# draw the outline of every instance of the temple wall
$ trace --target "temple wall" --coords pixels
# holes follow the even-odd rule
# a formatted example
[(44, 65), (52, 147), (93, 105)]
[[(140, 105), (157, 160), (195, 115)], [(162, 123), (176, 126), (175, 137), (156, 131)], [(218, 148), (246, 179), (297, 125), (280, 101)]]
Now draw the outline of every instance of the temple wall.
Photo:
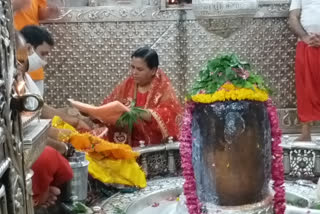
[(64, 8), (64, 17), (59, 20), (49, 21), (43, 24), (54, 34), (56, 45), (50, 57), (49, 64), (46, 69), (46, 98), (47, 102), (58, 107), (66, 105), (66, 99), (71, 98), (93, 104), (99, 104), (105, 96), (109, 94), (116, 84), (128, 76), (130, 56), (133, 50), (144, 45), (152, 46), (158, 53), (160, 57), (160, 66), (170, 77), (178, 95), (182, 101), (187, 89), (195, 79), (201, 67), (211, 58), (224, 53), (236, 53), (253, 64), (257, 72), (263, 75), (274, 92), (273, 98), (278, 108), (284, 132), (297, 132), (298, 128), (295, 107), (296, 107), (294, 69), (295, 47), (297, 39), (290, 31), (287, 24), (288, 6), (288, 1), (277, 1), (278, 5), (271, 1), (260, 1), (259, 10), (255, 18), (247, 19), (234, 18), (230, 19), (200, 21), (196, 20), (191, 9), (178, 9), (166, 8), (161, 0), (143, 1), (143, 6), (134, 1), (128, 3), (123, 6), (116, 5), (121, 1), (107, 2), (109, 6), (95, 7), (76, 7)]

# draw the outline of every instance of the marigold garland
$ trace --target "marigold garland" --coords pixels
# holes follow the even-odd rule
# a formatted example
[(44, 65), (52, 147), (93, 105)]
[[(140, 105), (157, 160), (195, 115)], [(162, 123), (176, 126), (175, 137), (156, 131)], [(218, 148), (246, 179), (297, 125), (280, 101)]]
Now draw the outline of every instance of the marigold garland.
[(268, 92), (260, 89), (255, 86), (251, 89), (245, 88), (238, 88), (231, 83), (227, 81), (219, 90), (212, 94), (198, 94), (191, 96), (192, 101), (199, 103), (211, 103), (219, 101), (223, 102), (224, 101), (232, 100), (234, 101), (247, 100), (258, 101), (263, 102), (268, 100)]
[(97, 160), (101, 160), (106, 158), (126, 160), (135, 160), (139, 155), (139, 153), (133, 151), (131, 146), (124, 144), (119, 144), (110, 142), (94, 135), (90, 133), (80, 133), (73, 127), (69, 124), (65, 122), (59, 117), (55, 116), (52, 121), (52, 126), (58, 129), (65, 129), (71, 132), (67, 134), (63, 133), (60, 134), (59, 139), (63, 142), (70, 142), (76, 150), (87, 152), (89, 156)]
[(130, 146), (126, 144), (118, 144), (109, 142), (100, 138), (87, 133), (79, 134), (81, 133), (73, 133), (70, 135), (69, 142), (78, 150), (83, 151), (88, 153), (88, 155), (98, 160), (103, 160), (101, 159), (107, 158), (127, 160), (135, 160), (139, 155), (139, 153), (133, 151), (131, 146)]

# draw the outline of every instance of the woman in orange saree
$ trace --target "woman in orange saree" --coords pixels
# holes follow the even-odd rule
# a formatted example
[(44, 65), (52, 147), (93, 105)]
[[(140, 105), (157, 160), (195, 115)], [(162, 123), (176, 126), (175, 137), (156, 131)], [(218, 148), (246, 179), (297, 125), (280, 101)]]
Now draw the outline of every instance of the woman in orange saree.
[(133, 146), (139, 146), (139, 141), (144, 141), (146, 145), (159, 144), (170, 136), (177, 138), (179, 133), (179, 118), (181, 118), (182, 107), (177, 98), (173, 88), (169, 79), (163, 71), (158, 68), (159, 64), (158, 55), (155, 50), (145, 47), (136, 50), (131, 57), (131, 75), (119, 85), (114, 90), (109, 96), (104, 99), (103, 104), (106, 104), (113, 101), (119, 101), (128, 107), (132, 105), (133, 102), (136, 107), (142, 108), (147, 111), (142, 115), (142, 120), (135, 124), (131, 135), (131, 139), (125, 131), (114, 126), (109, 128), (108, 136), (110, 141), (119, 142), (128, 142)]

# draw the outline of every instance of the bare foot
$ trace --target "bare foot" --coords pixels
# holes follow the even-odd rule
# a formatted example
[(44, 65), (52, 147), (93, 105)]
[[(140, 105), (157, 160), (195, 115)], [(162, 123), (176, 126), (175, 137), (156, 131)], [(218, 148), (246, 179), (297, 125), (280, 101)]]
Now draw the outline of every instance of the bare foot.
[(293, 141), (297, 142), (299, 141), (300, 142), (311, 142), (311, 136), (304, 136), (302, 135), (300, 136)]
[(311, 140), (311, 126), (310, 122), (303, 122), (302, 125), (301, 130), (301, 134), (298, 138), (293, 141), (298, 142), (296, 141), (304, 142), (310, 142)]

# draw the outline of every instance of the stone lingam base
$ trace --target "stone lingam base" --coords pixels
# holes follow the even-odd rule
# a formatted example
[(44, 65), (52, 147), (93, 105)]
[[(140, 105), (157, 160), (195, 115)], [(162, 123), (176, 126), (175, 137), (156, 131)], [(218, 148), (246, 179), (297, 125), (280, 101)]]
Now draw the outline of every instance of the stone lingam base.
[[(218, 206), (213, 204), (207, 203), (205, 203), (202, 209), (202, 213), (205, 214), (272, 214), (273, 212), (272, 202), (273, 197), (271, 195), (262, 201), (257, 203), (240, 206)], [(171, 214), (190, 214), (187, 210), (186, 204), (186, 200), (184, 195), (183, 192), (181, 196), (180, 194), (178, 205), (177, 204), (176, 208), (175, 212), (168, 212)]]
[(271, 214), (273, 213), (273, 209), (272, 202), (273, 204), (273, 199), (272, 195), (269, 195), (269, 196), (260, 202), (255, 203), (246, 205), (238, 206), (217, 206), (213, 204), (207, 203), (205, 205), (203, 209), (203, 213), (214, 214), (265, 214)]
[[(152, 214), (156, 214), (157, 209), (160, 205), (159, 201), (171, 201), (177, 203), (177, 198), (182, 194), (182, 187), (185, 180), (181, 177), (171, 177), (169, 178), (164, 178), (148, 181), (148, 186), (144, 189), (131, 193), (122, 194), (118, 193), (109, 198), (101, 203), (100, 205), (106, 213), (115, 214), (122, 210), (123, 214), (136, 213), (142, 214), (141, 210), (153, 206), (155, 212)], [(180, 189), (180, 191), (174, 192), (175, 189)], [(163, 192), (168, 192), (168, 194), (163, 194)], [(141, 199), (149, 199), (147, 200), (140, 200)]]
[[(185, 198), (182, 191), (184, 180), (182, 177), (171, 177), (152, 180), (148, 182), (148, 186), (144, 189), (133, 193), (128, 193), (124, 194), (118, 193), (103, 201), (99, 204), (107, 214), (113, 214), (164, 214), (189, 214), (185, 205)], [(306, 181), (286, 181), (285, 185), (287, 205), (286, 214), (320, 214), (320, 210), (312, 209), (316, 203), (316, 192), (315, 194), (316, 185)], [(267, 197), (266, 199), (258, 203), (243, 206), (215, 207), (207, 205), (207, 214), (230, 214), (264, 214), (273, 213), (272, 208), (272, 197)]]

